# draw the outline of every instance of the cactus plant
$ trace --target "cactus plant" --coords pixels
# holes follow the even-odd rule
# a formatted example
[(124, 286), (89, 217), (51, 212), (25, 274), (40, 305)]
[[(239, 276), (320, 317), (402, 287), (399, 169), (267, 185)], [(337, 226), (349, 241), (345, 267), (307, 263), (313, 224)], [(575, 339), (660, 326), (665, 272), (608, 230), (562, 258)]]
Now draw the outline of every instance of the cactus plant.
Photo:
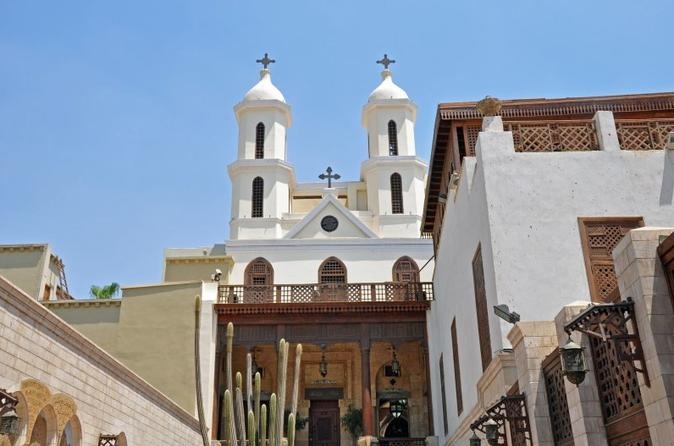
[[(252, 361), (251, 354), (247, 354), (246, 361), (246, 385), (245, 394), (248, 410), (247, 415), (244, 410), (243, 376), (240, 372), (236, 373), (235, 381), (232, 380), (232, 351), (234, 332), (234, 325), (230, 322), (227, 327), (226, 338), (227, 342), (226, 359), (226, 370), (227, 388), (224, 393), (221, 422), (223, 427), (226, 446), (281, 446), (281, 441), (283, 437), (284, 415), (286, 396), (287, 367), (289, 348), (290, 344), (283, 339), (279, 341), (278, 364), (278, 374), (277, 393), (271, 393), (269, 407), (260, 404), (261, 392), (261, 376), (259, 372), (252, 376)], [(301, 362), (302, 347), (299, 343), (296, 348), (295, 365), (291, 411), (287, 421), (288, 431), (288, 446), (294, 446), (300, 368)]]

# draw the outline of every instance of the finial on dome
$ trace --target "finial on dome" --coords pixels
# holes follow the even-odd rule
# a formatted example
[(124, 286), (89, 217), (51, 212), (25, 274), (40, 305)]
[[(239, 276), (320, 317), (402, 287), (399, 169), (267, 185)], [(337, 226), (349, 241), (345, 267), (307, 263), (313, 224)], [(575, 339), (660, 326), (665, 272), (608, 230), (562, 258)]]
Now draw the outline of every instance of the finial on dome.
[(268, 53), (264, 53), (264, 57), (261, 59), (257, 59), (256, 62), (262, 64), (264, 70), (267, 70), (269, 65), (276, 62), (275, 60), (268, 57)]
[(383, 58), (381, 60), (377, 60), (376, 63), (379, 64), (383, 65), (385, 70), (389, 70), (389, 65), (394, 63), (397, 61), (388, 58), (387, 54), (385, 53)]

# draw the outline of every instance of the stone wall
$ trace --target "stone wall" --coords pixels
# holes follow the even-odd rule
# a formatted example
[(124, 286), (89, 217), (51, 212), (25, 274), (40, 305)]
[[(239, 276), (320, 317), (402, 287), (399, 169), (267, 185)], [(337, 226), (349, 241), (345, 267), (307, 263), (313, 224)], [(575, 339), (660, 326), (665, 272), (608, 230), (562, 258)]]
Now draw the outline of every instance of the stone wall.
[(33, 426), (43, 430), (35, 435), (46, 434), (45, 445), (55, 446), (67, 425), (75, 434), (75, 445), (98, 445), (99, 434), (123, 434), (130, 445), (172, 445), (181, 446), (202, 444), (198, 422), (175, 403), (117, 361), (29, 296), (0, 276), (0, 382), (0, 387), (19, 394), (20, 403), (17, 411), (22, 419), (22, 434), (13, 440), (15, 445), (22, 445), (31, 439)]

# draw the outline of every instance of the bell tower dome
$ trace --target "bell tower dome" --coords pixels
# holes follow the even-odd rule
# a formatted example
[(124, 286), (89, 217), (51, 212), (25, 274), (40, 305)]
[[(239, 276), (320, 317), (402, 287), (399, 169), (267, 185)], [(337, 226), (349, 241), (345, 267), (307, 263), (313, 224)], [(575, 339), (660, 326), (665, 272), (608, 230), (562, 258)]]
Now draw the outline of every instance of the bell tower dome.
[(381, 82), (370, 94), (362, 113), (362, 125), (367, 130), (369, 159), (362, 163), (361, 174), (367, 185), (368, 209), (373, 212), (375, 221), (379, 228), (379, 235), (383, 237), (419, 237), (424, 198), (425, 180), (427, 165), (416, 156), (414, 130), (417, 108), (403, 89), (394, 83), (389, 65), (396, 62), (386, 55), (376, 63), (384, 65)]
[(260, 80), (244, 95), (243, 100), (234, 107), (239, 130), (237, 160), (228, 166), (229, 173), (232, 184), (232, 219), (230, 223), (230, 239), (265, 238), (278, 238), (282, 236), (281, 219), (290, 209), (290, 189), (294, 183), (294, 170), (287, 160), (286, 136), (292, 120), (291, 110), (280, 90), (272, 83), (269, 64), (276, 62), (265, 53), (263, 58), (256, 61), (264, 66), (260, 73)]

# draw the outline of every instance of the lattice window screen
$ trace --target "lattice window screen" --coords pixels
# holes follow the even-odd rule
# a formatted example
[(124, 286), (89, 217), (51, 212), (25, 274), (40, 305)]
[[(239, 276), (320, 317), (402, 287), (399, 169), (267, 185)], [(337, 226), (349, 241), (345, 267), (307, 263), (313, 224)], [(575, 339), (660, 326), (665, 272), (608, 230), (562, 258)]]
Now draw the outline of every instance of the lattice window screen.
[(267, 260), (263, 258), (257, 258), (248, 264), (245, 273), (244, 285), (273, 285), (273, 268)]
[(542, 366), (551, 425), (554, 444), (558, 446), (566, 446), (573, 445), (573, 436), (566, 392), (564, 376), (562, 372), (559, 350), (556, 349), (544, 360)]
[(475, 150), (478, 136), (481, 130), (481, 126), (465, 126), (465, 137), (467, 141), (467, 149), (466, 156), (475, 156)]
[(398, 154), (397, 124), (391, 119), (388, 123), (388, 129), (389, 151), (389, 156), (397, 156)]
[(461, 414), (463, 410), (462, 389), (461, 384), (460, 365), (459, 360), (458, 341), (456, 325), (456, 319), (454, 318), (451, 325), (451, 336), (452, 348), (453, 362), (454, 376), (456, 392), (456, 398), (457, 410), (458, 414)]
[(343, 284), (341, 283), (346, 283), (347, 274), (345, 265), (338, 259), (334, 257), (330, 257), (323, 262), (319, 269), (319, 283), (325, 284), (334, 283)]
[(255, 159), (264, 159), (264, 148), (265, 130), (265, 125), (261, 122), (257, 124), (256, 128), (255, 151)]
[(441, 354), (439, 361), (439, 368), (441, 388), (441, 395), (443, 415), (443, 419), (444, 431), (445, 435), (447, 435), (449, 430), (448, 426), (447, 407), (445, 385), (444, 360), (443, 354)]
[(612, 302), (612, 294), (617, 287), (617, 279), (613, 264), (612, 251), (618, 243), (629, 230), (643, 226), (643, 219), (639, 217), (626, 218), (584, 218), (580, 218), (581, 236), (590, 282), (590, 289), (592, 300), (598, 302)]
[(397, 173), (393, 173), (390, 178), (391, 195), (392, 209), (392, 214), (402, 214), (404, 211), (403, 205), (402, 184), (401, 176)]
[(474, 286), (476, 309), (478, 329), (482, 366), (483, 372), (492, 360), (492, 352), (489, 328), (489, 315), (486, 292), (485, 284), (483, 263), (480, 246), (479, 245), (473, 260), (472, 265)]
[(398, 259), (394, 265), (393, 270), (393, 281), (396, 282), (410, 283), (411, 282), (419, 282), (419, 270), (417, 264), (409, 257), (405, 256)]
[(254, 218), (258, 218), (263, 217), (263, 205), (264, 185), (264, 181), (261, 177), (257, 177), (253, 180), (252, 187), (252, 199), (251, 203), (252, 205), (251, 216)]

